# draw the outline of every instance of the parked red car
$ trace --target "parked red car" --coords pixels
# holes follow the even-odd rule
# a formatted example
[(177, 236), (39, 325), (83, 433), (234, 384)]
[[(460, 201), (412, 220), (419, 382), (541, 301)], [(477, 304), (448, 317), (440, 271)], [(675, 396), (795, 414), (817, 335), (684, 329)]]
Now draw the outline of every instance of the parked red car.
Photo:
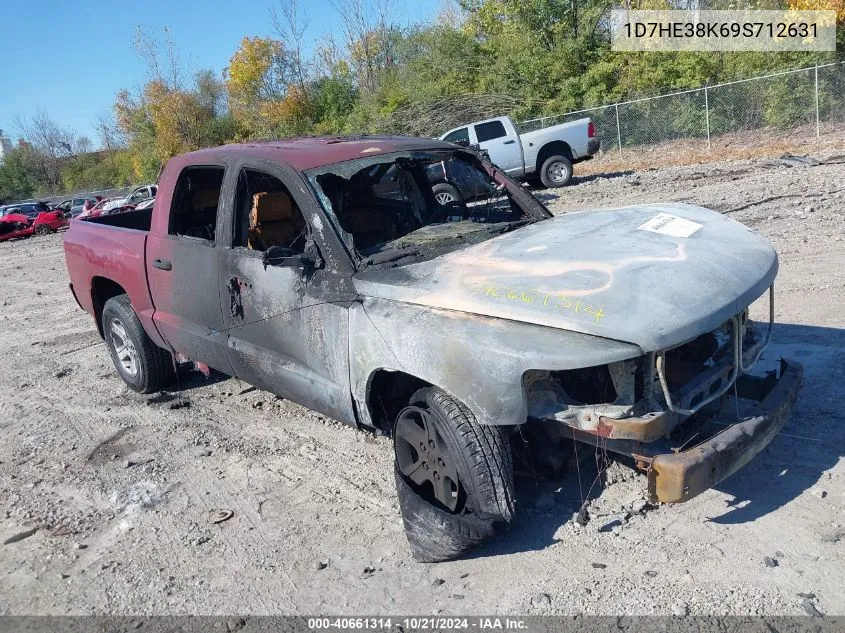
[(73, 219), (83, 219), (97, 217), (104, 215), (109, 215), (134, 210), (135, 205), (129, 204), (121, 206), (108, 210), (104, 210), (104, 206), (116, 199), (112, 198), (101, 200), (87, 212), (83, 210), (80, 214), (76, 215)]
[(34, 234), (43, 235), (54, 232), (68, 225), (68, 221), (62, 212), (57, 210), (45, 211), (34, 210), (9, 213), (0, 218), (0, 241), (28, 237)]

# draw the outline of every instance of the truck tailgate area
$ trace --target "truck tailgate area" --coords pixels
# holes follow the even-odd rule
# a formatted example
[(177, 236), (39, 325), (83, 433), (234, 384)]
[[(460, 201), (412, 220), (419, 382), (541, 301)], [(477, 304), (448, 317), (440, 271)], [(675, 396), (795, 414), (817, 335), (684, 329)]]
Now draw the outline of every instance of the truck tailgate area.
[(72, 220), (64, 238), (64, 250), (73, 294), (82, 308), (97, 318), (104, 302), (111, 296), (125, 292), (129, 297), (148, 334), (155, 339), (158, 335), (152, 321), (153, 308), (145, 266), (146, 243), (152, 213), (147, 210), (80, 220)]

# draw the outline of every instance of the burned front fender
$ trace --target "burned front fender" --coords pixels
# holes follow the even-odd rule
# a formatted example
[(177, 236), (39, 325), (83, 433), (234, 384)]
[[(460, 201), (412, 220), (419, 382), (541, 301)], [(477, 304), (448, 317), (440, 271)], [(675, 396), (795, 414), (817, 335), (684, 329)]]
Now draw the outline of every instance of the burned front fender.
[(401, 371), (447, 391), (467, 405), (481, 423), (496, 425), (520, 424), (526, 421), (527, 406), (523, 377), (528, 370), (563, 370), (604, 364), (641, 356), (644, 352), (637, 346), (609, 339), (537, 325), (384, 299), (366, 297), (350, 308), (350, 376), (353, 395), (362, 423), (373, 424), (369, 412), (368, 387), (373, 374), (382, 369)]

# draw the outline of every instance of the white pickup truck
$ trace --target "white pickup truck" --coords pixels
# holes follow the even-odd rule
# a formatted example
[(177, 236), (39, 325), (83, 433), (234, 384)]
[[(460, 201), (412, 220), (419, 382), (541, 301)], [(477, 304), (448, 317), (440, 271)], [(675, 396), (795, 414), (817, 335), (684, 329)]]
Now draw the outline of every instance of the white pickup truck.
[(525, 179), (539, 178), (546, 187), (560, 187), (569, 183), (573, 175), (573, 164), (590, 159), (600, 149), (600, 142), (596, 137), (595, 126), (591, 119), (586, 118), (537, 130), (520, 135), (511, 117), (505, 116), (472, 123), (446, 132), (439, 139), (464, 146), (476, 145), (487, 152), (492, 162), (512, 177)]

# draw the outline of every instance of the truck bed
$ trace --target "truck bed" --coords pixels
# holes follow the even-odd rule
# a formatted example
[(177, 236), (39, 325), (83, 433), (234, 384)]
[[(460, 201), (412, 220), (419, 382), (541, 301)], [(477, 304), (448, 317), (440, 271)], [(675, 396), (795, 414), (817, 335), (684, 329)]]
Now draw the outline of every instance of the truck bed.
[(530, 164), (529, 156), (536, 156), (538, 149), (548, 142), (552, 142), (559, 139), (567, 142), (572, 150), (573, 158), (577, 160), (589, 155), (589, 145), (588, 126), (590, 122), (590, 118), (583, 118), (577, 120), (545, 127), (531, 131), (520, 133), (520, 139), (526, 156), (525, 160), (526, 164)]
[(89, 223), (145, 231), (150, 231), (152, 215), (152, 208), (142, 210), (127, 212), (88, 218), (82, 221)]
[(162, 344), (157, 338), (156, 329), (152, 323), (153, 305), (149, 290), (145, 260), (147, 239), (152, 219), (152, 210), (148, 209), (86, 219), (72, 220), (64, 238), (65, 253), (71, 284), (71, 289), (80, 306), (98, 319), (105, 295), (111, 296), (115, 285), (128, 295), (136, 312), (147, 330), (158, 344)]

